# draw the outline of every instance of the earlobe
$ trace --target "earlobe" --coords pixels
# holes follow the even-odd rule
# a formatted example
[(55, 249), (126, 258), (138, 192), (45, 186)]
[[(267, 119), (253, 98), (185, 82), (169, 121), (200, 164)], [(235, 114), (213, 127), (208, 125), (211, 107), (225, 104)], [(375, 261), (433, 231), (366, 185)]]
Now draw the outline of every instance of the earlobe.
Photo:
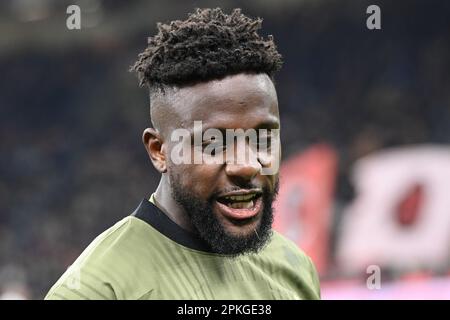
[(166, 158), (165, 151), (165, 146), (161, 136), (158, 131), (152, 128), (146, 128), (143, 133), (142, 140), (149, 156), (155, 168), (161, 173), (167, 172)]

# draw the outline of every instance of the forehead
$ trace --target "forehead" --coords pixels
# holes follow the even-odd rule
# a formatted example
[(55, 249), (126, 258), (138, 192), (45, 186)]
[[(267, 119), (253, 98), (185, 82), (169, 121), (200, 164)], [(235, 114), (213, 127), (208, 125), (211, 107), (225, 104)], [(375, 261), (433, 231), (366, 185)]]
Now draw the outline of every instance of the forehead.
[(178, 119), (181, 127), (189, 128), (193, 126), (194, 121), (202, 121), (204, 128), (253, 128), (267, 124), (271, 124), (272, 127), (279, 127), (279, 122), (278, 103), (275, 89), (272, 80), (265, 74), (237, 74), (239, 75), (230, 76), (220, 80), (216, 80), (179, 89), (175, 94), (172, 105), (175, 115), (174, 119)]

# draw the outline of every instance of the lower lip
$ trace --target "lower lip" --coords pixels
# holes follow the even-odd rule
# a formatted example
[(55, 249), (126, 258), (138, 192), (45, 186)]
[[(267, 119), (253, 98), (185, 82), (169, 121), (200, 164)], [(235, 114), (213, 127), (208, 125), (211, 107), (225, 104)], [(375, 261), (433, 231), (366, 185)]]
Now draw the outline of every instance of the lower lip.
[(260, 211), (262, 207), (262, 197), (258, 197), (260, 198), (257, 198), (255, 203), (253, 207), (251, 208), (239, 209), (235, 209), (217, 201), (216, 202), (217, 205), (222, 214), (228, 218), (239, 220), (249, 219), (255, 217)]

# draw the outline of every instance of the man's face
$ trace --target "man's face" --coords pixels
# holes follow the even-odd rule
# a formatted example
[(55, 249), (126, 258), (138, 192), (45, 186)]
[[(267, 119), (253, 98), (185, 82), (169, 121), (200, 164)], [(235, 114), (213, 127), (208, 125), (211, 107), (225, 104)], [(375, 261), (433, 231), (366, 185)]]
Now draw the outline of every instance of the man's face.
[[(217, 252), (234, 255), (246, 252), (256, 252), (267, 242), (271, 232), (272, 217), (272, 203), (276, 195), (278, 183), (278, 171), (270, 175), (262, 174), (261, 170), (272, 162), (279, 161), (279, 152), (274, 154), (263, 150), (264, 155), (259, 152), (258, 146), (249, 141), (232, 145), (233, 151), (226, 143), (224, 134), (223, 163), (191, 163), (175, 164), (172, 158), (167, 157), (167, 169), (173, 198), (184, 210), (189, 217), (193, 226), (204, 240)], [(254, 129), (260, 142), (261, 134), (270, 141), (270, 129), (279, 129), (279, 116), (277, 99), (275, 89), (269, 77), (264, 74), (240, 74), (222, 79), (179, 89), (174, 100), (173, 110), (176, 114), (173, 122), (194, 134), (194, 121), (201, 121), (203, 132), (211, 128), (217, 129), (225, 133), (226, 129)], [(225, 157), (230, 153), (234, 155), (246, 154), (244, 161), (230, 161), (230, 157)], [(167, 153), (169, 156), (177, 141), (168, 142), (169, 136), (164, 139), (168, 145)], [(202, 136), (202, 146), (208, 145), (211, 141)], [(278, 134), (271, 145), (279, 147)], [(203, 151), (192, 147), (192, 154)]]

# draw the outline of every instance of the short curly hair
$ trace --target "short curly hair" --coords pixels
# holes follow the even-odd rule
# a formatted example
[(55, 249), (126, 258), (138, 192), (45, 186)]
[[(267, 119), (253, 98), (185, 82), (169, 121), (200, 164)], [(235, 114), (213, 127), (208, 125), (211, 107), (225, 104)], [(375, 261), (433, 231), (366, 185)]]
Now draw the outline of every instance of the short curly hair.
[(282, 58), (277, 50), (272, 35), (265, 39), (257, 33), (263, 23), (261, 18), (252, 19), (242, 14), (240, 9), (234, 9), (231, 14), (227, 15), (219, 8), (211, 9), (196, 9), (195, 13), (189, 14), (188, 19), (183, 21), (177, 20), (166, 24), (158, 23), (157, 26), (159, 31), (157, 35), (148, 39), (148, 47), (139, 55), (137, 60), (130, 70), (138, 74), (140, 86), (159, 87), (166, 85), (173, 86), (179, 86), (208, 81), (243, 72), (266, 73), (273, 79), (274, 75), (282, 66)]

